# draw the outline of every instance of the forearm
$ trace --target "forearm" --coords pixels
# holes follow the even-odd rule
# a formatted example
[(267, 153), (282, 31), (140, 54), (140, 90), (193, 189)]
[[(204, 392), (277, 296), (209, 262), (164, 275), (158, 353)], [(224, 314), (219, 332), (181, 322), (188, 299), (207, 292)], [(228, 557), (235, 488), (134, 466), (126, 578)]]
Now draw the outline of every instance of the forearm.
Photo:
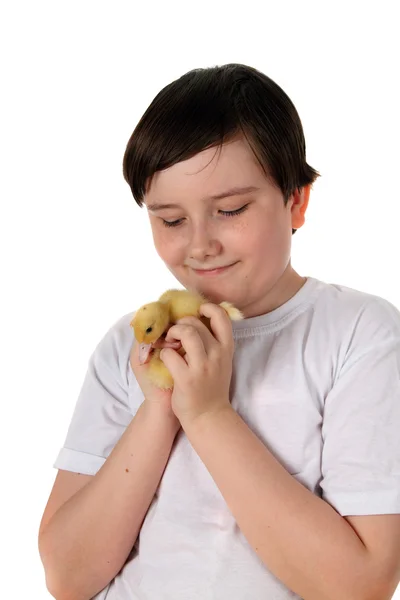
[(165, 468), (178, 427), (156, 408), (142, 404), (135, 416), (101, 468), (89, 483), (81, 489), (56, 512), (43, 533), (40, 542), (41, 554), (46, 573), (46, 578), (51, 584), (51, 591), (58, 600), (72, 598), (76, 600), (88, 600), (105, 587), (115, 576), (123, 566), (137, 538), (141, 526)]
[(194, 422), (182, 425), (190, 442), (212, 476), (245, 537), (267, 567), (290, 589), (306, 600), (366, 599), (371, 590), (366, 588), (371, 582), (367, 549), (348, 522), (327, 503), (315, 495), (289, 474), (235, 411), (230, 408), (211, 416), (201, 417)]

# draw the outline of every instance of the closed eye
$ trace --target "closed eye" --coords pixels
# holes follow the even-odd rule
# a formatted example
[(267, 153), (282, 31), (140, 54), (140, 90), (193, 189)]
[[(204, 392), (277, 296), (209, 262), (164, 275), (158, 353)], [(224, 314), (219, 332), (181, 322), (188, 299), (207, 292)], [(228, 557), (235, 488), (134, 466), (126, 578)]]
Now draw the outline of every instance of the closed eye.
[[(218, 211), (221, 213), (225, 216), (228, 217), (234, 216), (244, 212), (247, 208), (248, 208), (249, 204), (247, 204), (242, 207), (233, 211)], [(163, 219), (162, 218), (162, 222), (165, 227), (176, 227), (180, 225), (183, 220), (184, 219), (178, 219), (174, 221), (167, 221)]]

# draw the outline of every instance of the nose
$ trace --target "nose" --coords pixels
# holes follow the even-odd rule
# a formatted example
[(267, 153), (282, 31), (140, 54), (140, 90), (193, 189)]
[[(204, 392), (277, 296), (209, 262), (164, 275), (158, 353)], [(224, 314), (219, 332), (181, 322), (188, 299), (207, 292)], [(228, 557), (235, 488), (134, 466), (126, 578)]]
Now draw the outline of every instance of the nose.
[(201, 224), (196, 225), (198, 226), (194, 226), (191, 240), (190, 241), (190, 256), (195, 260), (199, 262), (203, 262), (205, 257), (210, 256), (217, 256), (221, 251), (222, 246), (219, 240), (218, 240), (212, 227)]

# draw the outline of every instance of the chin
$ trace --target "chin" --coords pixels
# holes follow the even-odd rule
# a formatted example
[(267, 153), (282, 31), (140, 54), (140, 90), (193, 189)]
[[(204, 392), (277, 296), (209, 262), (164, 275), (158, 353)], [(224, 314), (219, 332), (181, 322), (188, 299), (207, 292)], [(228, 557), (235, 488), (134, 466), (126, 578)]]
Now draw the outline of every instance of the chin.
[(209, 301), (215, 304), (225, 301), (231, 302), (240, 310), (239, 302), (243, 298), (240, 298), (241, 294), (232, 290), (229, 285), (224, 285), (221, 283), (213, 283), (209, 282), (211, 283), (201, 285), (197, 285), (196, 290), (205, 295), (209, 300)]

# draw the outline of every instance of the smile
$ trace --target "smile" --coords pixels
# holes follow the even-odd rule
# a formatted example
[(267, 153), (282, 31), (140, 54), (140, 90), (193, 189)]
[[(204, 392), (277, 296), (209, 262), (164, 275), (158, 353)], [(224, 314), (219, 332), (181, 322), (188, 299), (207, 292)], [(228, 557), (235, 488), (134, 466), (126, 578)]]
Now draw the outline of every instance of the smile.
[(211, 276), (218, 275), (225, 272), (237, 263), (233, 263), (233, 264), (218, 268), (209, 270), (201, 270), (193, 269), (197, 275), (201, 276)]

